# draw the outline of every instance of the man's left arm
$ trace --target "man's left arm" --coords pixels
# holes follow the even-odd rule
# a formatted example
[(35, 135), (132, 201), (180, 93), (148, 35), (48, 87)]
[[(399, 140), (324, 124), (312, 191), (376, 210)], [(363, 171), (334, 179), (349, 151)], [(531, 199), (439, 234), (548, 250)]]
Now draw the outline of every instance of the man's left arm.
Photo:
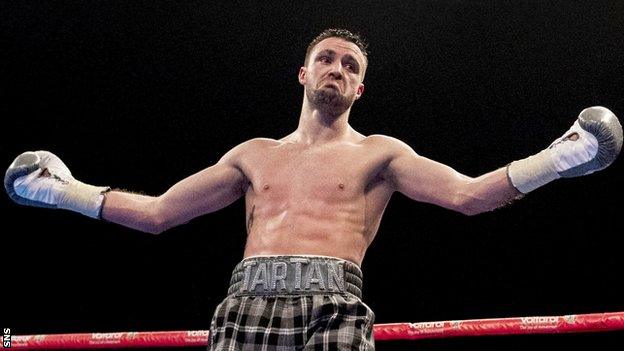
[(468, 177), (447, 166), (418, 155), (408, 146), (395, 139), (390, 140), (391, 159), (386, 170), (386, 177), (390, 180), (396, 190), (415, 200), (436, 204), (469, 215), (489, 211), (504, 205), (515, 199), (552, 181), (564, 177), (573, 177), (586, 175), (605, 168), (615, 160), (622, 147), (622, 128), (616, 116), (609, 109), (597, 106), (583, 110), (571, 128), (563, 136), (556, 140), (546, 149), (530, 157), (510, 163), (507, 167), (502, 168), (475, 178)]
[(388, 179), (395, 190), (414, 200), (438, 205), (468, 215), (472, 215), (495, 209), (508, 203), (521, 194), (511, 183), (507, 175), (506, 168), (501, 168), (475, 178), (464, 175), (446, 165), (419, 155), (407, 145), (396, 139), (388, 138), (389, 148), (392, 152), (391, 159), (384, 173), (384, 178)]

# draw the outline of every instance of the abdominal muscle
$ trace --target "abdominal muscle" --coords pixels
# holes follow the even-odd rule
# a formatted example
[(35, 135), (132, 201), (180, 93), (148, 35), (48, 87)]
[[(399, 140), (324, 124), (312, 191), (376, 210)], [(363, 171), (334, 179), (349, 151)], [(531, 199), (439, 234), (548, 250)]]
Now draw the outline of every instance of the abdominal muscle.
[(264, 255), (317, 255), (335, 257), (351, 261), (360, 266), (370, 240), (365, 233), (365, 200), (363, 195), (359, 201), (342, 199), (328, 203), (327, 199), (307, 199), (303, 201), (285, 201), (276, 206), (275, 202), (263, 201), (257, 197), (252, 204), (248, 201), (248, 233), (244, 257)]

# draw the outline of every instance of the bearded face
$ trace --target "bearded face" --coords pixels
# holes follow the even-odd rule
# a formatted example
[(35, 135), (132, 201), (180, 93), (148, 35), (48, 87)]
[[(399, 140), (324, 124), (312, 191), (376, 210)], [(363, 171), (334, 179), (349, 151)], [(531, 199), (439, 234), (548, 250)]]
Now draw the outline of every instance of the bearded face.
[(337, 116), (342, 114), (350, 108), (356, 99), (360, 97), (364, 89), (362, 82), (366, 63), (365, 57), (355, 44), (340, 38), (331, 37), (319, 42), (311, 52), (305, 67), (301, 68), (299, 75), (299, 82), (305, 86), (306, 99), (313, 108), (325, 114), (332, 116)]
[(338, 88), (325, 86), (321, 85), (320, 87), (306, 86), (305, 89), (305, 93), (310, 104), (323, 113), (333, 116), (337, 116), (342, 114), (350, 108), (354, 102), (356, 98), (355, 94), (351, 94), (350, 96), (343, 95)]

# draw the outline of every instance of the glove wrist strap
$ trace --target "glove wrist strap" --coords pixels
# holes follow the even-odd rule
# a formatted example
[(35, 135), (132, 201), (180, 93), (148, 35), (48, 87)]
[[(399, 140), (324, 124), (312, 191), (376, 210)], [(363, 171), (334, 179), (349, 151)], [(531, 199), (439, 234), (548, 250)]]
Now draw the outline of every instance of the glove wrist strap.
[(556, 170), (555, 165), (550, 154), (551, 149), (546, 149), (538, 153), (527, 158), (510, 163), (507, 168), (508, 175), (514, 187), (519, 191), (524, 194), (528, 193), (560, 177)]
[(104, 193), (110, 190), (110, 187), (105, 187), (89, 185), (76, 180), (72, 180), (68, 184), (63, 196), (59, 200), (57, 207), (60, 209), (66, 209), (78, 212), (89, 217), (99, 219), (104, 198)]

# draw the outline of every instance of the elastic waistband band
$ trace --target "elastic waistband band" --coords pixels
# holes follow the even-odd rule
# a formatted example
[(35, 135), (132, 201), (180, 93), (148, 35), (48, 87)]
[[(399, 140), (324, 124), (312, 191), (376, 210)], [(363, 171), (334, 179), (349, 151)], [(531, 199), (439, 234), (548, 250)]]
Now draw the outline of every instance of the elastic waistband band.
[(352, 262), (336, 258), (323, 256), (258, 256), (244, 259), (234, 269), (230, 283), (228, 294), (235, 294), (239, 296), (266, 296), (289, 295), (304, 295), (342, 293), (349, 293), (361, 298), (362, 280), (362, 273), (359, 267)]

